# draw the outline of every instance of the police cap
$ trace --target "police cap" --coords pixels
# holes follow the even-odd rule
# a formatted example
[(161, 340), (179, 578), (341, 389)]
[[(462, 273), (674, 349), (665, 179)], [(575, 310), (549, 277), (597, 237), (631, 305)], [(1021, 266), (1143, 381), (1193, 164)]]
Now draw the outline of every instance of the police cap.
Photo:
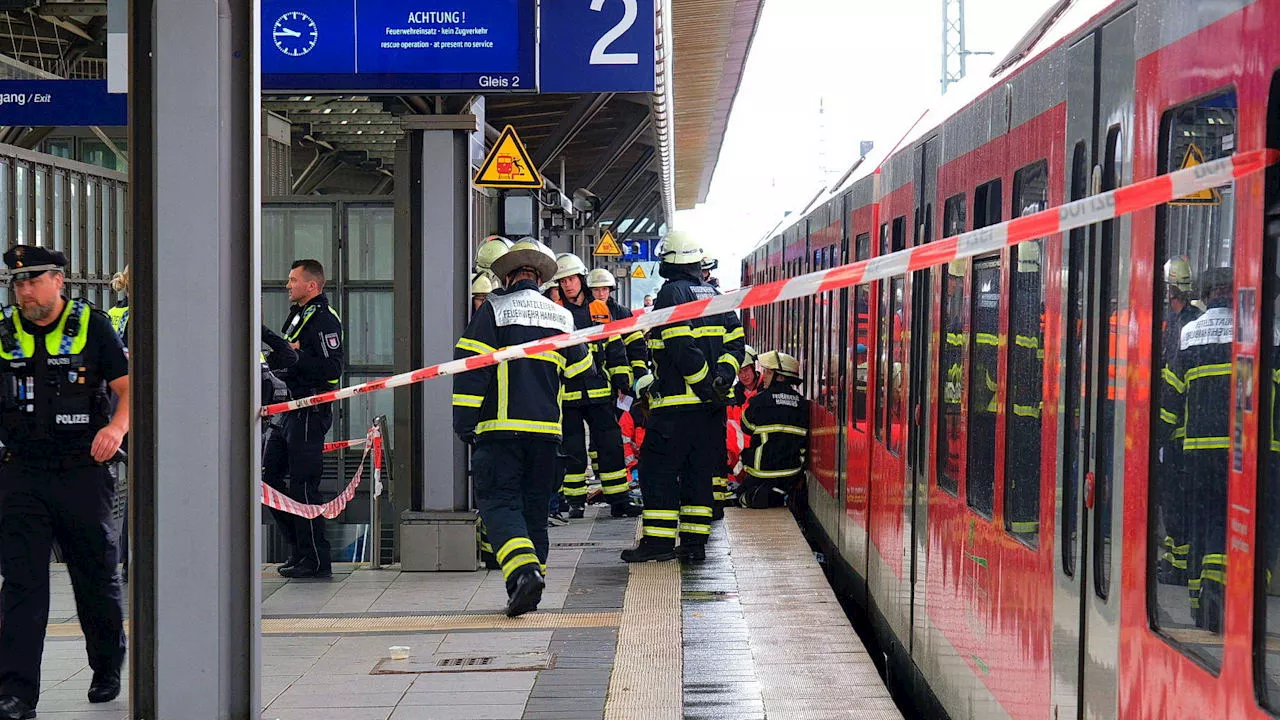
[(45, 272), (52, 270), (60, 270), (67, 265), (66, 257), (62, 252), (31, 245), (16, 245), (3, 254), (3, 260), (9, 271), (9, 278), (13, 280), (28, 280), (36, 277)]

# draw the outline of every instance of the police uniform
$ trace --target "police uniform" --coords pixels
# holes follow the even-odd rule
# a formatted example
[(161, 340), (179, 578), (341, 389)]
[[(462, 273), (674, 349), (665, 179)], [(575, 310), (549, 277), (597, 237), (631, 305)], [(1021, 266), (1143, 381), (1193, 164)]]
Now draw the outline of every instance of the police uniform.
[[(592, 360), (581, 345), (482, 368), (453, 376), (453, 424), (455, 433), (465, 442), (473, 443), (472, 464), (476, 502), (497, 561), (501, 566), (509, 597), (508, 616), (535, 610), (545, 584), (541, 574), (548, 558), (547, 509), (556, 479), (556, 454), (562, 437), (560, 400), (563, 378), (575, 378), (592, 373)], [(474, 316), (456, 345), (455, 359), (466, 358), (572, 331), (574, 322), (569, 312), (539, 294), (537, 282), (523, 278), (504, 290), (495, 291)], [(494, 272), (504, 277), (538, 259), (540, 244), (523, 240), (494, 264)], [(550, 252), (546, 251), (546, 267), (555, 267)]]
[[(714, 502), (712, 478), (723, 469), (725, 440), (723, 404), (741, 363), (741, 327), (736, 355), (726, 347), (726, 315), (676, 322), (652, 329), (649, 342), (655, 379), (650, 391), (650, 414), (640, 460), (640, 480), (644, 501), (641, 544), (621, 554), (625, 562), (661, 561), (675, 558), (675, 538), (681, 539), (682, 554), (691, 561), (700, 559), (709, 535)], [(701, 251), (692, 239), (677, 230), (666, 238), (659, 274), (666, 279), (655, 300), (654, 311), (716, 296), (715, 289), (701, 280)]]
[(742, 416), (742, 427), (747, 436), (747, 445), (742, 455), (745, 476), (739, 495), (740, 505), (749, 508), (779, 507), (785, 504), (789, 494), (803, 480), (804, 456), (808, 434), (808, 402), (795, 387), (775, 377), (772, 383), (754, 396)]
[[(320, 488), (323, 471), (322, 456), (325, 437), (332, 424), (332, 405), (324, 404), (289, 412), (284, 417), (282, 427), (268, 439), (263, 456), (264, 482), (298, 502), (306, 504), (323, 504)], [(298, 344), (296, 364), (276, 371), (284, 380), (292, 397), (303, 398), (337, 388), (344, 365), (343, 329), (340, 318), (330, 305), (327, 296), (322, 293), (304, 304), (292, 307), (281, 332), (287, 342)], [(290, 558), (279, 570), (286, 577), (331, 577), (330, 544), (326, 537), (324, 516), (307, 519), (272, 508), (271, 513), (290, 547)]]
[[(1187, 570), (1190, 606), (1197, 625), (1217, 632), (1221, 630), (1226, 576), (1225, 525), (1230, 444), (1229, 421), (1232, 374), (1232, 344), (1234, 337), (1234, 320), (1230, 297), (1213, 297), (1206, 292), (1207, 311), (1183, 327), (1178, 351), (1164, 377), (1167, 388), (1162, 394), (1161, 418), (1175, 426), (1174, 438), (1180, 438), (1185, 463), (1184, 490), (1194, 511), (1186, 514), (1188, 543)], [(1229, 296), (1233, 280), (1230, 268), (1212, 268), (1202, 275), (1205, 287)]]
[[(107, 313), (113, 330), (119, 338), (128, 357), (128, 327), (131, 313), (128, 302), (124, 301), (109, 309)], [(121, 567), (121, 577), (124, 582), (128, 583), (129, 553), (129, 541), (128, 508), (127, 500), (122, 507), (120, 534), (118, 540), (119, 559)], [(115, 473), (127, 473), (127, 466), (123, 463), (115, 465)], [(122, 488), (117, 478), (117, 491)]]
[[(111, 515), (115, 484), (107, 465), (94, 460), (90, 450), (99, 431), (110, 423), (111, 407), (108, 384), (128, 376), (127, 358), (107, 316), (79, 300), (66, 300), (60, 316), (44, 327), (22, 317), (17, 306), (6, 306), (0, 319), (0, 438), (7, 452), (0, 466), (0, 571), (3, 575), (0, 611), (0, 718), (32, 718), (40, 690), (40, 668), (49, 608), (49, 565), (52, 542), (57, 541), (67, 562), (90, 665), (95, 673), (89, 699), (101, 703), (119, 694), (119, 674), (125, 654), (120, 583), (116, 570), (117, 548)], [(4, 253), (4, 261), (15, 274), (58, 270), (66, 264), (63, 254), (21, 244)]]

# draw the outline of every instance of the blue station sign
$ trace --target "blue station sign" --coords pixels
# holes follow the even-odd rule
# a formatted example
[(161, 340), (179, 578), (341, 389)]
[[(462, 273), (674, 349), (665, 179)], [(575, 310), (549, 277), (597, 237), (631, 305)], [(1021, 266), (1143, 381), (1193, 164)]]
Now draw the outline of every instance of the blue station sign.
[(655, 0), (541, 0), (540, 90), (545, 93), (619, 92), (654, 92), (656, 83), (655, 52)]
[(108, 93), (107, 80), (0, 80), (0, 126), (123, 126), (128, 124), (127, 95)]
[(448, 2), (413, 0), (262, 0), (262, 86), (264, 91), (374, 93), (431, 92), (535, 92), (537, 88), (537, 0), (452, 0)]

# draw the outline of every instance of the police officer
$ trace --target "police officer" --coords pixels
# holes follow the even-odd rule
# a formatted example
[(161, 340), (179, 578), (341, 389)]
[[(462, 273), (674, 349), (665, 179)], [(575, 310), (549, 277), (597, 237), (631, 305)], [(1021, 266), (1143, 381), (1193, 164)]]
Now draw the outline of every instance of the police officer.
[[(576, 346), (455, 375), (453, 391), (453, 426), (460, 439), (474, 446), (472, 461), (476, 501), (497, 561), (502, 569), (508, 595), (506, 614), (511, 618), (537, 609), (545, 583), (543, 576), (550, 546), (546, 528), (548, 503), (557, 481), (556, 456), (562, 435), (560, 402), (563, 378), (573, 378), (592, 373), (591, 358), (584, 347)], [(526, 237), (493, 263), (493, 272), (505, 280), (506, 290), (496, 290), (471, 320), (462, 338), (456, 344), (455, 357), (460, 359), (572, 331), (575, 327), (571, 314), (539, 294), (539, 283), (556, 273), (556, 261), (550, 250), (537, 240)]]
[(1187, 574), (1190, 605), (1197, 626), (1221, 633), (1225, 592), (1226, 566), (1225, 525), (1230, 445), (1229, 423), (1234, 319), (1232, 307), (1233, 274), (1230, 267), (1218, 267), (1202, 272), (1201, 281), (1207, 308), (1203, 315), (1183, 326), (1177, 354), (1164, 378), (1168, 388), (1162, 394), (1162, 418), (1171, 418), (1181, 438), (1186, 470), (1181, 480), (1193, 511), (1186, 514), (1189, 545)]
[[(606, 303), (612, 322), (633, 317), (632, 311), (622, 306), (611, 296), (616, 286), (616, 279), (613, 273), (603, 268), (595, 268), (587, 276), (586, 281), (594, 301)], [(633, 382), (648, 374), (649, 355), (643, 331), (636, 331), (621, 339), (625, 347), (625, 352), (631, 371)]]
[[(1171, 413), (1161, 413), (1164, 442), (1160, 442), (1159, 471), (1156, 482), (1165, 534), (1157, 571), (1160, 581), (1168, 584), (1185, 585), (1190, 547), (1187, 532), (1188, 499), (1183, 490), (1186, 470), (1182, 446), (1184, 439), (1176, 427), (1178, 416)], [(1189, 261), (1184, 255), (1168, 259), (1164, 266), (1166, 297), (1165, 319), (1161, 336), (1161, 357), (1162, 373), (1172, 373), (1172, 362), (1179, 351), (1183, 328), (1204, 313), (1192, 303), (1193, 279)], [(1180, 378), (1173, 383), (1166, 381), (1160, 384), (1160, 393), (1175, 393), (1171, 400), (1178, 403), (1174, 386), (1180, 384)]]
[(801, 396), (796, 386), (800, 383), (799, 362), (795, 357), (777, 350), (761, 354), (758, 361), (762, 369), (761, 388), (743, 414), (743, 429), (747, 436), (747, 448), (742, 452), (745, 476), (739, 495), (739, 503), (745, 508), (763, 508), (784, 506), (791, 494), (803, 485), (804, 458), (808, 434), (808, 401)]
[[(605, 500), (610, 504), (612, 517), (637, 517), (641, 509), (631, 501), (620, 428), (612, 410), (617, 393), (630, 393), (632, 373), (621, 338), (613, 337), (605, 341), (589, 343), (587, 347), (596, 368), (596, 374), (568, 382), (564, 399), (564, 453), (567, 457), (563, 492), (570, 505), (570, 518), (583, 518), (587, 495), (586, 472), (588, 461), (586, 427), (590, 427), (591, 439), (598, 451), (599, 477)], [(557, 271), (554, 278), (558, 283), (565, 306), (573, 316), (576, 329), (588, 328), (609, 318), (608, 310), (601, 303), (594, 318), (586, 281), (587, 270), (580, 258), (568, 252), (557, 256)]]
[[(293, 262), (287, 286), (293, 305), (281, 332), (298, 354), (297, 364), (281, 372), (294, 399), (334, 389), (338, 386), (344, 362), (343, 329), (340, 319), (324, 293), (325, 273), (321, 263), (310, 258)], [(332, 407), (327, 404), (292, 411), (285, 416), (281, 432), (272, 435), (265, 447), (263, 461), (265, 482), (294, 500), (306, 504), (322, 504), (320, 489), (323, 470), (322, 455), (325, 436), (332, 424)], [(290, 578), (328, 578), (332, 576), (330, 551), (323, 515), (310, 520), (272, 508), (272, 513), (290, 548), (290, 556), (279, 569), (280, 575)]]
[[(712, 316), (653, 328), (650, 341), (655, 379), (651, 387), (650, 414), (640, 460), (640, 479), (645, 505), (642, 516), (642, 538), (636, 547), (622, 552), (624, 562), (664, 561), (676, 558), (675, 540), (681, 538), (681, 558), (694, 563), (704, 558), (713, 510), (712, 478), (724, 465), (724, 454), (716, 449), (725, 445), (723, 405), (741, 362), (741, 337), (736, 354), (726, 346), (725, 316)], [(655, 311), (697, 300), (714, 298), (716, 290), (701, 280), (702, 248), (695, 238), (683, 231), (673, 231), (664, 239), (660, 255), (659, 273), (665, 280), (654, 304)]]
[[(40, 668), (49, 608), (49, 565), (52, 542), (57, 541), (66, 558), (93, 676), (87, 696), (92, 703), (114, 700), (120, 692), (120, 671), (125, 654), (120, 585), (116, 568), (117, 550), (111, 515), (115, 485), (106, 463), (115, 457), (128, 430), (130, 388), (126, 355), (107, 317), (82, 300), (70, 300), (63, 295), (65, 257), (61, 252), (20, 244), (2, 255), (10, 273), (15, 304), (4, 308), (0, 323), (0, 439), (8, 452), (0, 466), (0, 618), (0, 720), (33, 719), (40, 690)], [(120, 399), (113, 415), (108, 389)]]

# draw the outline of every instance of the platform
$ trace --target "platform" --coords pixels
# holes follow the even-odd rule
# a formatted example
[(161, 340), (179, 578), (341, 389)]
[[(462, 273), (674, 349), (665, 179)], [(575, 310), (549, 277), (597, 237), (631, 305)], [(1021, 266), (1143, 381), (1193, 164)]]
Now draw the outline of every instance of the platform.
[[(540, 611), (514, 620), (501, 615), (505, 594), (500, 572), (429, 574), (337, 566), (333, 582), (280, 579), (272, 565), (263, 569), (263, 718), (285, 720), (501, 720), (505, 719), (606, 720), (866, 718), (901, 718), (791, 516), (785, 511), (729, 511), (724, 522), (715, 524), (706, 564), (682, 569), (676, 562), (626, 566), (617, 554), (633, 542), (635, 523), (588, 510), (588, 517), (551, 530), (552, 549), (547, 588)], [(39, 715), (41, 719), (125, 720), (126, 701), (94, 706), (84, 699), (90, 676), (64, 568), (57, 568)], [(410, 646), (409, 660), (389, 661), (389, 646)]]

